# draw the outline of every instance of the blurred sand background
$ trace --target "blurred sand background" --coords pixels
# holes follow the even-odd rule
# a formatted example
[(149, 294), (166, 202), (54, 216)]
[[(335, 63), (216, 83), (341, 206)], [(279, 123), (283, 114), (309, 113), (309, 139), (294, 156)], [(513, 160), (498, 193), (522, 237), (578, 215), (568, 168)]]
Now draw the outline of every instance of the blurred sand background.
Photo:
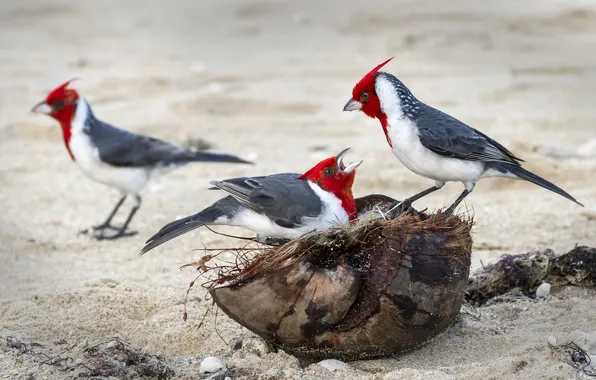
[[(260, 175), (283, 171), (303, 171), (319, 160), (352, 146), (347, 160), (365, 160), (356, 177), (355, 194), (380, 192), (402, 199), (433, 183), (407, 171), (391, 154), (378, 123), (361, 114), (340, 112), (354, 85), (369, 69), (391, 56), (397, 57), (385, 68), (403, 80), (420, 99), (447, 112), (490, 135), (527, 161), (526, 167), (561, 186), (586, 205), (585, 209), (531, 184), (507, 180), (482, 180), (465, 204), (475, 215), (473, 266), (477, 267), (504, 254), (551, 248), (562, 254), (577, 244), (596, 246), (596, 3), (588, 0), (464, 1), (337, 1), (104, 1), (84, 2), (31, 0), (26, 2), (0, 1), (0, 279), (0, 377), (17, 379), (62, 378), (73, 376), (6, 347), (6, 336), (40, 344), (44, 352), (58, 353), (67, 346), (91, 344), (119, 336), (131, 344), (168, 359), (178, 378), (196, 378), (201, 357), (216, 355), (248, 379), (367, 377), (358, 371), (335, 375), (314, 364), (306, 367), (285, 353), (232, 352), (215, 331), (213, 313), (199, 329), (199, 321), (210, 304), (199, 287), (191, 293), (188, 322), (182, 322), (182, 302), (193, 271), (178, 271), (179, 266), (202, 256), (193, 248), (230, 246), (234, 242), (205, 230), (188, 234), (140, 258), (137, 254), (145, 239), (170, 220), (196, 212), (222, 195), (205, 191), (210, 180), (242, 175)], [(578, 371), (550, 356), (546, 341), (549, 334), (562, 339), (575, 330), (596, 331), (596, 296), (592, 290), (560, 289), (548, 303), (501, 304), (480, 309), (480, 318), (463, 317), (452, 329), (418, 351), (394, 358), (350, 363), (373, 378), (402, 379), (574, 378)], [(73, 85), (87, 98), (99, 118), (137, 132), (183, 144), (187, 138), (202, 138), (214, 145), (214, 150), (233, 153), (257, 161), (257, 167), (191, 164), (155, 181), (145, 190), (143, 205), (132, 225), (140, 234), (124, 240), (97, 242), (75, 232), (103, 220), (119, 196), (115, 191), (88, 180), (68, 158), (57, 122), (28, 112), (52, 88), (74, 76), (82, 78)], [(462, 189), (461, 184), (453, 184), (415, 204), (432, 210), (452, 202)], [(252, 334), (219, 313), (216, 329), (226, 342)]]

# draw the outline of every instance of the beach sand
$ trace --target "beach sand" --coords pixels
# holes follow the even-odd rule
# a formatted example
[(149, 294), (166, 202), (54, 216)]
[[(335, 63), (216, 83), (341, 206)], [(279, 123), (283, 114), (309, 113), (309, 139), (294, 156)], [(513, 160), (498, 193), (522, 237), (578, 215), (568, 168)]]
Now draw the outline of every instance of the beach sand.
[[(14, 379), (61, 379), (86, 371), (85, 348), (117, 337), (148, 354), (161, 356), (178, 378), (197, 378), (201, 359), (214, 354), (231, 369), (230, 378), (263, 379), (371, 378), (402, 379), (578, 379), (581, 373), (550, 352), (549, 335), (561, 342), (596, 330), (596, 291), (585, 289), (554, 289), (551, 301), (526, 300), (467, 310), (453, 327), (423, 348), (397, 357), (349, 363), (348, 370), (335, 374), (315, 364), (302, 363), (284, 352), (266, 353), (250, 332), (214, 310), (200, 323), (211, 303), (199, 286), (190, 293), (187, 322), (181, 320), (187, 286), (197, 273), (178, 268), (204, 254), (192, 249), (226, 247), (237, 242), (204, 230), (189, 233), (139, 258), (138, 253), (144, 241), (166, 223), (198, 211), (222, 195), (207, 189), (210, 180), (239, 176), (304, 171), (319, 160), (352, 146), (346, 160), (363, 160), (354, 185), (355, 194), (382, 193), (401, 199), (433, 184), (407, 170), (392, 156), (377, 121), (358, 113), (340, 112), (357, 80), (377, 64), (395, 55), (386, 69), (404, 81), (420, 99), (451, 114), (496, 139), (527, 161), (525, 167), (563, 187), (587, 207), (580, 207), (559, 196), (528, 183), (492, 178), (480, 182), (464, 204), (475, 217), (473, 268), (498, 259), (499, 255), (551, 248), (564, 254), (578, 244), (596, 247), (596, 4), (592, 1), (529, 0), (496, 2), (427, 0), (407, 1), (179, 1), (165, 2), (123, 1), (79, 2), (32, 0), (0, 3), (0, 246), (0, 377)], [(69, 159), (56, 121), (29, 112), (53, 87), (73, 77), (81, 78), (73, 84), (90, 103), (97, 117), (130, 130), (182, 144), (189, 138), (201, 138), (213, 144), (214, 150), (233, 153), (255, 161), (258, 165), (192, 164), (154, 181), (145, 189), (142, 207), (132, 225), (139, 235), (116, 241), (96, 241), (75, 232), (103, 220), (118, 198), (118, 192), (88, 180)], [(415, 204), (433, 210), (451, 203), (462, 189), (461, 184), (451, 184)], [(69, 360), (47, 363), (40, 351), (52, 357), (64, 351)], [(231, 351), (227, 344), (237, 338), (245, 339), (242, 350)], [(239, 234), (239, 230), (219, 228), (223, 232)]]

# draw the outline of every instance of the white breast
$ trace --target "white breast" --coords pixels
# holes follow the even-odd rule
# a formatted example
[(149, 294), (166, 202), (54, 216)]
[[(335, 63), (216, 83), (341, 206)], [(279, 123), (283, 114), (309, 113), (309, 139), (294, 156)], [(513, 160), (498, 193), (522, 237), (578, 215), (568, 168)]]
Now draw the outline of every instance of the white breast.
[(392, 150), (394, 154), (406, 168), (419, 175), (441, 182), (458, 181), (466, 183), (470, 182), (474, 183), (479, 179), (483, 172), (483, 165), (478, 162), (443, 157), (435, 153), (424, 147), (421, 143), (414, 125), (409, 119), (390, 120), (387, 130), (392, 144)]
[(306, 233), (313, 231), (322, 231), (340, 225), (344, 225), (349, 223), (349, 217), (347, 213), (343, 208), (341, 204), (341, 200), (334, 195), (324, 191), (318, 186), (310, 182), (308, 182), (313, 190), (321, 199), (325, 206), (321, 215), (315, 218), (303, 217), (301, 226), (296, 228), (288, 228), (282, 227), (275, 223), (265, 215), (246, 209), (235, 215), (233, 219), (223, 218), (216, 220), (215, 224), (232, 225), (250, 230), (259, 235), (276, 238), (296, 238)]
[(317, 218), (303, 218), (304, 224), (309, 228), (317, 230), (324, 230), (339, 225), (344, 225), (349, 224), (349, 216), (342, 206), (341, 200), (333, 194), (322, 189), (317, 185), (309, 181), (308, 182), (309, 185), (318, 197), (320, 198), (323, 205), (323, 213)]
[(458, 181), (466, 183), (475, 183), (483, 173), (483, 165), (478, 162), (443, 157), (429, 150), (421, 144), (415, 124), (405, 115), (401, 109), (399, 97), (393, 85), (385, 79), (379, 77), (376, 84), (376, 90), (381, 102), (381, 108), (388, 118), (387, 133), (392, 145), (392, 151), (402, 164), (415, 173), (439, 182)]
[(138, 194), (146, 184), (149, 178), (149, 173), (146, 169), (140, 168), (122, 168), (109, 165), (100, 160), (98, 150), (91, 141), (89, 136), (84, 132), (85, 122), (87, 118), (88, 110), (88, 106), (85, 100), (81, 98), (78, 100), (76, 113), (72, 123), (72, 134), (69, 143), (69, 147), (75, 159), (76, 164), (87, 176), (96, 181), (118, 189), (122, 192), (134, 194)]

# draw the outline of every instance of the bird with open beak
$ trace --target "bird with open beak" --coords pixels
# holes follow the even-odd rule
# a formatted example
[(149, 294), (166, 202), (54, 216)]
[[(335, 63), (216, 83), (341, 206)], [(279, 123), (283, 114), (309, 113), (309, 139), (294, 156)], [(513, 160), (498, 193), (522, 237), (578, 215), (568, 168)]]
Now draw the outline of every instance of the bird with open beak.
[(303, 174), (291, 173), (284, 173), (258, 177), (243, 177), (211, 182), (215, 189), (220, 189), (230, 194), (209, 206), (198, 213), (170, 223), (150, 238), (141, 252), (142, 254), (166, 242), (201, 226), (218, 225), (237, 226), (257, 233), (260, 242), (268, 238), (277, 239), (292, 239), (312, 231), (322, 231), (338, 225), (345, 225), (357, 218), (356, 204), (352, 192), (356, 169), (363, 161), (344, 165), (343, 158), (349, 148), (334, 156), (321, 161)]

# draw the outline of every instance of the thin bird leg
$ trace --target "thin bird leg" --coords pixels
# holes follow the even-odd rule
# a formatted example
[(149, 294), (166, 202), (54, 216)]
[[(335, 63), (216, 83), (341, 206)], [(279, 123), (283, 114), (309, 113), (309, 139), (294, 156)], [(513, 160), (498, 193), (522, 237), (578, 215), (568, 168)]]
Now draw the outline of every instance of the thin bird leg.
[(404, 204), (408, 204), (406, 205), (411, 206), (412, 203), (421, 198), (440, 189), (442, 187), (433, 186), (412, 196), (401, 202)]
[(439, 190), (443, 186), (439, 187), (435, 185), (408, 198), (400, 202), (395, 204), (395, 206), (390, 209), (386, 214), (387, 218), (392, 219), (396, 218), (399, 215), (409, 210), (413, 202), (435, 191)]
[(447, 215), (451, 215), (454, 211), (457, 206), (461, 203), (464, 198), (471, 193), (471, 190), (465, 189), (459, 196), (455, 201), (443, 214)]
[(108, 228), (116, 230), (119, 229), (116, 227), (111, 225), (110, 223), (125, 200), (127, 196), (125, 193), (119, 200), (105, 221), (101, 224), (93, 226), (88, 229), (85, 229), (79, 232), (82, 234), (85, 234), (89, 232), (89, 230), (98, 231), (104, 230), (104, 229)]
[(126, 220), (121, 228), (117, 230), (116, 234), (109, 236), (101, 235), (95, 238), (99, 240), (113, 240), (124, 237), (132, 236), (137, 234), (139, 232), (135, 231), (125, 232), (128, 226), (136, 213), (140, 207), (142, 199), (138, 194), (134, 196), (136, 203), (131, 210)]

